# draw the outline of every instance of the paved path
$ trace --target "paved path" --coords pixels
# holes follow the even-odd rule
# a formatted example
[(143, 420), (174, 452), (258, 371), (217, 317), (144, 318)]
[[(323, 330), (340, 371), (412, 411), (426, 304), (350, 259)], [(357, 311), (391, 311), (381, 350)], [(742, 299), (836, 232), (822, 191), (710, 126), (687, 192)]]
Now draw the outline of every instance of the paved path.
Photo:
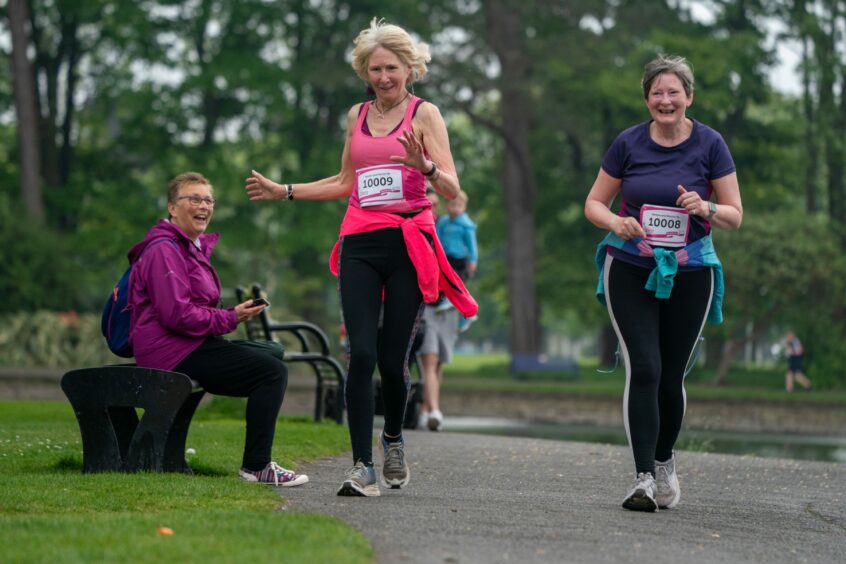
[(412, 471), (410, 485), (404, 490), (384, 490), (381, 498), (347, 498), (334, 495), (351, 460), (347, 457), (317, 461), (300, 469), (310, 475), (310, 485), (283, 490), (288, 509), (334, 515), (361, 531), (372, 542), (378, 563), (421, 563), (570, 562), (577, 563), (636, 562), (647, 563), (846, 562), (846, 465), (681, 452), (678, 460), (683, 499), (677, 508), (652, 514), (629, 512), (619, 506), (629, 485), (630, 455), (627, 448), (593, 444), (448, 433), (406, 432), (407, 454)]

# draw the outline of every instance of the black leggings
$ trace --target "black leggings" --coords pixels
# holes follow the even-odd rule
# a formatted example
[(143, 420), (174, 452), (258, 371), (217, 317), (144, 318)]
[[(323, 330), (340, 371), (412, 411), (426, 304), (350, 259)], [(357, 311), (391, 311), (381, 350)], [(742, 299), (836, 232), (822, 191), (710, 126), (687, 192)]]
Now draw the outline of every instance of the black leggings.
[(686, 406), (684, 372), (703, 328), (713, 293), (713, 271), (709, 268), (677, 273), (670, 299), (659, 299), (644, 287), (651, 271), (647, 269), (614, 259), (606, 257), (604, 276), (607, 306), (611, 320), (620, 343), (621, 352), (625, 363), (627, 380), (623, 403), (624, 421), (637, 472), (655, 472), (655, 460), (665, 461), (670, 458), (682, 424)]
[(231, 342), (221, 337), (210, 337), (185, 358), (174, 370), (185, 374), (199, 382), (206, 391), (216, 395), (242, 397), (247, 397), (246, 420), (246, 437), (242, 465), (249, 470), (262, 470), (270, 461), (277, 417), (283, 400), (288, 378), (287, 369), (283, 362), (267, 354)]
[[(372, 440), (374, 413), (374, 398), (372, 380), (374, 370), (378, 363), (381, 378), (385, 415), (384, 432), (390, 436), (401, 436), (409, 385), (408, 359), (423, 306), (415, 269), (409, 258), (401, 230), (396, 228), (389, 228), (344, 237), (341, 243), (339, 284), (342, 311), (349, 341), (349, 365), (345, 391), (350, 435), (354, 461), (372, 462)], [(383, 308), (383, 312), (380, 332), (380, 312)]]

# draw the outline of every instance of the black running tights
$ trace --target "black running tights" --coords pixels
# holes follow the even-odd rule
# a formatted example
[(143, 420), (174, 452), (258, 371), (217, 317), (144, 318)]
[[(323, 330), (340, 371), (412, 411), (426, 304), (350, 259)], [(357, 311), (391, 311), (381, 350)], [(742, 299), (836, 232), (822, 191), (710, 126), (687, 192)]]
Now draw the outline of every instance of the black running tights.
[(624, 421), (637, 472), (655, 472), (655, 460), (664, 461), (670, 458), (682, 424), (686, 406), (684, 372), (703, 328), (713, 293), (713, 274), (710, 268), (677, 272), (670, 299), (659, 299), (644, 287), (651, 271), (607, 256), (605, 266), (605, 281), (606, 301), (610, 317), (619, 341), (627, 379), (623, 403)]
[[(339, 288), (343, 315), (349, 341), (349, 365), (345, 392), (351, 442), (354, 462), (372, 463), (372, 439), (374, 414), (373, 373), (377, 364), (380, 372), (385, 413), (384, 432), (391, 437), (401, 435), (409, 387), (408, 358), (423, 306), (415, 269), (409, 258), (401, 229), (389, 228), (344, 237), (341, 243)], [(383, 307), (383, 312), (380, 332), (380, 311)]]

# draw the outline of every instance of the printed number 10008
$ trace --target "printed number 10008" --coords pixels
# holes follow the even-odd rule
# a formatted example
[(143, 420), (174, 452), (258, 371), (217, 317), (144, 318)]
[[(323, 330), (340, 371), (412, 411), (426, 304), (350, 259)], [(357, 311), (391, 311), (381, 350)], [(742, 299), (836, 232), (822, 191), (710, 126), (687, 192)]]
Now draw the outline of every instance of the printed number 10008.
[(647, 223), (646, 227), (659, 228), (666, 228), (664, 229), (672, 228), (677, 229), (681, 228), (682, 224), (680, 219), (667, 218), (651, 216), (647, 218)]

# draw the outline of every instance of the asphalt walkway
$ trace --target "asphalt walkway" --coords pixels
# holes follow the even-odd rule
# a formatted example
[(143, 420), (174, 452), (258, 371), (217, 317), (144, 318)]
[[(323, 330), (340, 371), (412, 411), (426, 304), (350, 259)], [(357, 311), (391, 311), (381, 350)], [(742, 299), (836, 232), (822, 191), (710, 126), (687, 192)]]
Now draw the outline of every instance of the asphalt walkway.
[(626, 511), (619, 506), (630, 484), (631, 464), (628, 448), (605, 445), (452, 433), (406, 432), (407, 454), (411, 470), (411, 483), (403, 490), (384, 490), (380, 498), (336, 497), (336, 491), (351, 463), (349, 456), (318, 461), (298, 469), (311, 477), (308, 486), (281, 490), (288, 510), (324, 513), (340, 518), (370, 538), (378, 563), (578, 563), (641, 562), (645, 563), (846, 562), (846, 465), (687, 452), (677, 455), (683, 498), (676, 509), (651, 514)]

